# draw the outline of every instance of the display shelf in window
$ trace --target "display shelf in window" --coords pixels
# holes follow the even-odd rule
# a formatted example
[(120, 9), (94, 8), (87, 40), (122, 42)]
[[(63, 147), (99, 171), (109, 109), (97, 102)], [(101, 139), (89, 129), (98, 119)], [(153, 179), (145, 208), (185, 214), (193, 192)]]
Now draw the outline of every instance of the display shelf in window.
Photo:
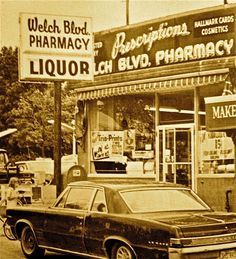
[(234, 173), (234, 146), (233, 142), (231, 138), (227, 136), (225, 132), (213, 132), (201, 131), (200, 136), (200, 157), (201, 165), (200, 172), (207, 174), (230, 173)]

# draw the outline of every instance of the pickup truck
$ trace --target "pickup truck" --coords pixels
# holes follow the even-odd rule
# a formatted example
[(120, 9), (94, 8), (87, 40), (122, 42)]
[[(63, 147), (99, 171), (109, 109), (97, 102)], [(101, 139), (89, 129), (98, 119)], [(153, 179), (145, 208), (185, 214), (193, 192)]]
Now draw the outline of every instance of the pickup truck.
[(13, 177), (17, 177), (23, 182), (32, 182), (34, 177), (34, 174), (30, 172), (20, 172), (19, 167), (15, 164), (13, 164), (10, 162), (7, 150), (3, 149), (0, 149), (0, 184), (6, 184), (8, 183), (10, 178)]

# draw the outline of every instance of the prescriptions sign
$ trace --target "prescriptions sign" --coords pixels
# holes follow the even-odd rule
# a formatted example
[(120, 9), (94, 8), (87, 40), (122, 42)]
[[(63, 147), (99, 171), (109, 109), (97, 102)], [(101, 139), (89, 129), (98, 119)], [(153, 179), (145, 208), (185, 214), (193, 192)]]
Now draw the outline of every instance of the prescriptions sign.
[(99, 32), (95, 34), (95, 76), (101, 76), (109, 74), (132, 71), (142, 69), (147, 69), (188, 62), (231, 57), (236, 55), (236, 30), (236, 5), (225, 5), (222, 7), (209, 8), (199, 11), (188, 12), (181, 15), (175, 15), (148, 21), (134, 25), (127, 26), (104, 32)]
[(20, 57), (19, 68), (20, 80), (89, 80), (93, 80), (94, 61), (93, 54), (93, 43), (92, 22), (91, 18), (85, 17), (70, 17), (51, 15), (34, 14), (22, 13), (20, 16)]

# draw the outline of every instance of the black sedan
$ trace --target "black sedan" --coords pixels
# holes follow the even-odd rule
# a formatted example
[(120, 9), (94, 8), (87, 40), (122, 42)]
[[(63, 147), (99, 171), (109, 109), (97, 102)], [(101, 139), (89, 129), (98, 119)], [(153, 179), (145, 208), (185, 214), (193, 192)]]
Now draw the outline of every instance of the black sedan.
[(81, 181), (70, 184), (57, 199), (54, 205), (48, 208), (23, 207), (8, 209), (7, 213), (8, 221), (16, 237), (20, 240), (23, 253), (28, 258), (42, 257), (46, 250), (59, 252), (94, 258), (125, 259), (202, 259), (221, 259), (236, 258), (236, 213), (213, 212), (194, 192), (187, 188), (171, 184), (155, 183), (109, 183)]

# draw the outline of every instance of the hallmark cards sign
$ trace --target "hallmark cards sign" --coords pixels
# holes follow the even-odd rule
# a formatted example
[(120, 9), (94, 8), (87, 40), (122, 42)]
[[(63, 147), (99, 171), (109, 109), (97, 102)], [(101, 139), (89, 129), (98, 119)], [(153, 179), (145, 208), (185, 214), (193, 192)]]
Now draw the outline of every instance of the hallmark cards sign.
[(20, 17), (20, 60), (19, 64), (20, 80), (93, 80), (93, 38), (91, 18), (85, 17), (68, 17), (52, 15), (48, 15), (30, 14), (22, 13)]
[(236, 129), (236, 95), (228, 95), (224, 96), (218, 96), (205, 98), (206, 112), (206, 124), (207, 130), (217, 131), (218, 130)]

